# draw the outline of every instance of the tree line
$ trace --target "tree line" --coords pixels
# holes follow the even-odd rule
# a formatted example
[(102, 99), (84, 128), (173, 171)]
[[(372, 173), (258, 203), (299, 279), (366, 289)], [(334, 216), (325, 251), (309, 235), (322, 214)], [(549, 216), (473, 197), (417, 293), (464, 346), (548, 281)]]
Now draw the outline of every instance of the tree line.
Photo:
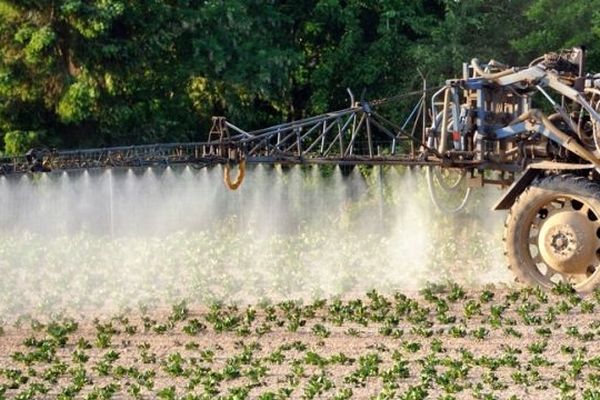
[(348, 106), (347, 86), (371, 99), (390, 96), (420, 87), (417, 69), (435, 84), (460, 74), (462, 63), (476, 57), (482, 60), (494, 59), (519, 66), (546, 52), (582, 44), (588, 46), (588, 69), (600, 71), (600, 0), (349, 0), (0, 0), (0, 151), (6, 155), (21, 153), (34, 146), (70, 148), (197, 140), (205, 140), (212, 115), (224, 115), (238, 126), (250, 129)]

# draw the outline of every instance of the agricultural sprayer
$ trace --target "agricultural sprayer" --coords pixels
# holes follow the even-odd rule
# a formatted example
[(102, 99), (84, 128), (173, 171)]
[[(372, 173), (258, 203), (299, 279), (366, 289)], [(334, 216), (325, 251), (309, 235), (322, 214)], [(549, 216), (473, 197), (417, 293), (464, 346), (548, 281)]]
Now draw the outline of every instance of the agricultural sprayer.
[[(432, 201), (442, 213), (459, 212), (466, 204), (472, 189), (492, 184), (508, 188), (495, 206), (495, 210), (509, 210), (504, 232), (505, 252), (510, 267), (519, 281), (548, 288), (559, 281), (570, 282), (579, 292), (589, 292), (600, 284), (600, 77), (584, 72), (585, 54), (583, 48), (574, 49), (546, 54), (524, 67), (510, 67), (494, 60), (482, 64), (476, 59), (464, 65), (462, 78), (448, 80), (442, 87), (430, 88), (424, 80), (422, 89), (390, 98), (372, 101), (356, 100), (350, 91), (351, 102), (349, 108), (258, 130), (245, 131), (222, 117), (215, 117), (206, 142), (165, 144), (64, 151), (33, 149), (23, 156), (0, 159), (0, 174), (38, 173), (79, 169), (155, 166), (175, 164), (193, 164), (201, 166), (225, 164), (225, 183), (234, 190), (243, 182), (246, 164), (257, 163), (284, 164), (331, 164), (349, 167), (359, 165), (390, 165), (419, 166), (425, 168)], [(398, 124), (380, 111), (398, 100), (405, 102), (412, 97), (416, 103)], [(230, 165), (239, 165), (237, 179), (230, 179)]]

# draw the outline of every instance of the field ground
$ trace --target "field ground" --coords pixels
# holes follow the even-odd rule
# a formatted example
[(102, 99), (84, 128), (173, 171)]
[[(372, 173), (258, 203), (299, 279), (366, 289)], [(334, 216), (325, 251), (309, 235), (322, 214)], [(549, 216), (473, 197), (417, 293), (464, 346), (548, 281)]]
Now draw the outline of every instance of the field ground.
[(63, 317), (49, 322), (24, 318), (4, 327), (0, 341), (0, 398), (74, 398), (97, 399), (119, 398), (204, 399), (356, 398), (403, 399), (493, 399), (600, 398), (600, 320), (595, 311), (600, 305), (600, 296), (591, 295), (583, 300), (564, 286), (548, 294), (536, 289), (496, 289), (467, 291), (455, 284), (435, 285), (409, 296), (399, 293), (387, 297), (373, 291), (356, 298), (317, 300), (306, 305), (296, 302), (242, 306), (215, 305), (199, 308), (180, 303), (169, 309), (140, 309), (98, 319), (90, 315), (75, 320)]

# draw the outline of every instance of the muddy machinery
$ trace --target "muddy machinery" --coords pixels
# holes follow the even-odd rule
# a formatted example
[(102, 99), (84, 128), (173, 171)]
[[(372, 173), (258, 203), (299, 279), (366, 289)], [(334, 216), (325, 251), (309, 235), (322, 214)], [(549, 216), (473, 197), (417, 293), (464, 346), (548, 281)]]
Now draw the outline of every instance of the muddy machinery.
[[(33, 149), (24, 156), (0, 159), (0, 174), (63, 171), (86, 168), (108, 168), (187, 164), (202, 166), (225, 164), (225, 183), (234, 190), (241, 184), (246, 164), (252, 163), (421, 166), (426, 169), (431, 198), (443, 213), (457, 212), (465, 206), (472, 188), (492, 184), (509, 187), (494, 208), (498, 210), (509, 210), (505, 231), (505, 252), (510, 266), (519, 281), (548, 288), (560, 281), (571, 283), (578, 291), (589, 292), (600, 284), (600, 75), (587, 74), (584, 69), (585, 54), (582, 48), (545, 54), (525, 67), (510, 67), (494, 60), (482, 64), (476, 59), (464, 65), (462, 78), (448, 80), (442, 87), (430, 88), (424, 82), (422, 89), (390, 98), (373, 101), (355, 100), (350, 92), (351, 104), (345, 109), (254, 131), (245, 131), (221, 117), (215, 117), (207, 142), (181, 143), (64, 151)], [(406, 102), (412, 96), (416, 103), (399, 124), (381, 112), (397, 101)], [(232, 180), (229, 171), (232, 164), (239, 164), (238, 178)]]

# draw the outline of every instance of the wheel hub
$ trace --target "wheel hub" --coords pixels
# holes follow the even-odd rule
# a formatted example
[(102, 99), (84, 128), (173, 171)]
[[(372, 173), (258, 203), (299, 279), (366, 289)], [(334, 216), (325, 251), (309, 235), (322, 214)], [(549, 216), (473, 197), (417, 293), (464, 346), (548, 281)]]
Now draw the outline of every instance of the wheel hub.
[(565, 273), (585, 273), (588, 267), (594, 263), (596, 255), (596, 250), (594, 245), (596, 241), (596, 233), (593, 225), (585, 214), (577, 211), (562, 211), (550, 216), (544, 223), (541, 228), (538, 240), (538, 245), (543, 261), (552, 268), (557, 271)]

